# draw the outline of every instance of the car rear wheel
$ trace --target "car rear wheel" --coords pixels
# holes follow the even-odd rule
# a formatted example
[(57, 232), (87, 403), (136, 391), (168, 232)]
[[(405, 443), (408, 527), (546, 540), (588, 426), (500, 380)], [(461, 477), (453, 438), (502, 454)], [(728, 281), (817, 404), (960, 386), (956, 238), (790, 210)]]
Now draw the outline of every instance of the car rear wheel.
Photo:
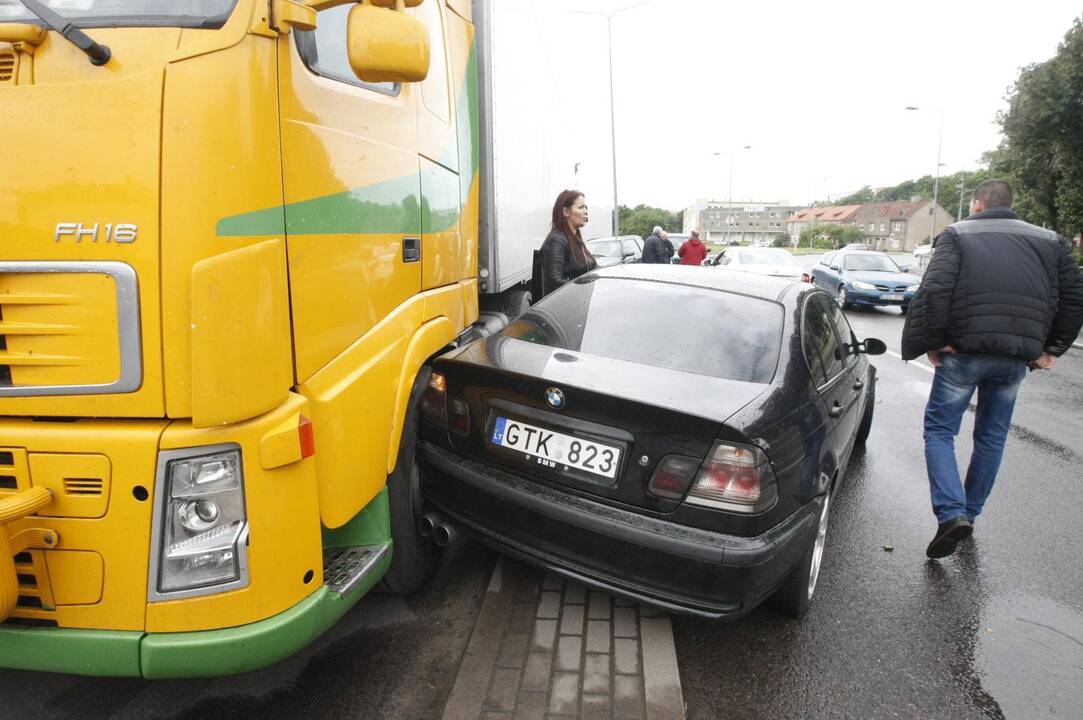
[(771, 604), (778, 609), (795, 617), (800, 618), (807, 611), (815, 592), (824, 552), (831, 502), (831, 492), (824, 494), (815, 537), (802, 559), (793, 569), (770, 600)]
[(844, 310), (849, 309), (851, 305), (848, 300), (847, 292), (845, 286), (839, 286), (837, 294), (837, 302), (839, 307)]

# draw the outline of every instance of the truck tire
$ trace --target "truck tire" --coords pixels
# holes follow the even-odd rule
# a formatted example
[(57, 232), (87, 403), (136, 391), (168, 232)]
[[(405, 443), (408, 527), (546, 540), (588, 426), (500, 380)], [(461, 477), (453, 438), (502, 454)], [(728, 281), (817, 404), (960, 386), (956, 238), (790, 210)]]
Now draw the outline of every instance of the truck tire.
[(417, 530), (418, 521), (422, 514), (422, 502), (420, 494), (420, 475), (422, 471), (415, 459), (417, 441), (419, 400), (431, 376), (431, 368), (423, 367), (416, 378), (410, 395), (396, 467), (388, 478), (389, 509), (392, 545), (392, 560), (389, 568), (377, 587), (381, 591), (397, 594), (410, 594), (421, 588), (434, 573), (439, 561), (440, 550), (431, 540), (421, 536)]

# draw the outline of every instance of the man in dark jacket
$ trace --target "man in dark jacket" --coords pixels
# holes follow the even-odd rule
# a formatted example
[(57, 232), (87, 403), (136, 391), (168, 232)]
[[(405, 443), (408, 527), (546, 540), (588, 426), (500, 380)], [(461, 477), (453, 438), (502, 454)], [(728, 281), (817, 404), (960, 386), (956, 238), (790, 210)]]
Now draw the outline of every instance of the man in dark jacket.
[(661, 239), (665, 258), (664, 263), (669, 264), (671, 263), (675, 252), (674, 246), (669, 239), (669, 233), (663, 230), (659, 234)]
[(670, 245), (670, 251), (667, 255), (662, 236), (664, 232), (660, 226), (655, 226), (651, 234), (645, 240), (643, 252), (641, 260), (642, 263), (669, 264), (672, 253), (672, 246)]
[[(1065, 241), (1054, 233), (1022, 221), (1010, 209), (1013, 191), (1005, 180), (987, 180), (975, 188), (968, 219), (949, 226), (937, 237), (933, 256), (914, 297), (903, 329), (902, 352), (905, 361), (925, 354), (936, 369), (924, 419), (925, 452), (933, 509), (940, 525), (926, 552), (931, 559), (952, 554), (960, 540), (968, 538), (991, 490), (1000, 464), (1018, 389), (1028, 369), (1048, 369), (1070, 347), (1083, 324), (1083, 279)], [(973, 449), (964, 484), (960, 479), (953, 442), (975, 389), (978, 393)]]

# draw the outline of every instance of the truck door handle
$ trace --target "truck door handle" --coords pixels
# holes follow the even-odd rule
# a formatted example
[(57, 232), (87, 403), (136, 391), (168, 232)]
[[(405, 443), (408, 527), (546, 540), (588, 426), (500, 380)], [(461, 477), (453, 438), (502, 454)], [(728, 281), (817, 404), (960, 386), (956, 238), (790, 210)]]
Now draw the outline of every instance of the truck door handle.
[(414, 237), (403, 237), (402, 252), (403, 262), (407, 263), (418, 262), (421, 256), (421, 242), (420, 238)]
[(845, 407), (836, 400), (833, 405), (829, 411), (829, 415), (832, 417), (837, 417), (841, 415)]

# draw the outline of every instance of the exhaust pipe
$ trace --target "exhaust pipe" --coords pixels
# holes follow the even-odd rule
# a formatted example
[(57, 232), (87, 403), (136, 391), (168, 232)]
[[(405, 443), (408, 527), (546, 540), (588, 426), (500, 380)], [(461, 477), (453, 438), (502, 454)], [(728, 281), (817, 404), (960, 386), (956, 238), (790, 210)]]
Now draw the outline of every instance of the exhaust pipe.
[(417, 531), (423, 538), (434, 538), (435, 530), (436, 526), (444, 522), (443, 515), (433, 512), (425, 515), (418, 519), (417, 524)]
[(446, 521), (442, 521), (433, 526), (433, 539), (437, 546), (441, 547), (445, 547), (454, 541), (457, 535), (457, 531), (453, 525)]

